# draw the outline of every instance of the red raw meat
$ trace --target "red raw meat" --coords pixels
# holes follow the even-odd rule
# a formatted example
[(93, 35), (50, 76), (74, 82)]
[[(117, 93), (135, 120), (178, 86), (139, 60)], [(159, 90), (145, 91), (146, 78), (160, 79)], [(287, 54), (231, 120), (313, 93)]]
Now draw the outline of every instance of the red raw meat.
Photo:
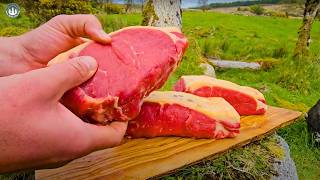
[(255, 89), (250, 87), (242, 86), (236, 84), (225, 80), (221, 80), (217, 79), (207, 76), (182, 76), (175, 85), (174, 88), (175, 91), (178, 91), (190, 93), (200, 96), (205, 97), (222, 97), (232, 105), (240, 115), (257, 115), (266, 113), (267, 107), (266, 102), (264, 97), (262, 93)]
[(211, 138), (218, 139), (235, 136), (239, 133), (240, 123), (240, 116), (229, 103), (222, 98), (206, 98), (183, 92), (167, 91), (162, 92), (160, 91), (153, 91), (148, 97), (144, 99), (140, 114), (134, 119), (129, 122), (127, 131), (127, 135), (133, 138), (138, 138), (145, 137), (150, 138), (160, 136), (174, 136), (200, 138)]
[(127, 121), (137, 116), (140, 110), (142, 103), (142, 99), (151, 92), (161, 87), (165, 82), (172, 71), (176, 69), (180, 62), (183, 54), (188, 45), (187, 39), (177, 30), (173, 28), (159, 28), (153, 27), (133, 26), (111, 33), (112, 41), (111, 45), (103, 45), (92, 41), (81, 45), (66, 53), (55, 58), (54, 62), (76, 56), (92, 56), (97, 60), (99, 67), (95, 75), (91, 79), (79, 86), (67, 92), (63, 97), (61, 101), (63, 104), (77, 115), (86, 121), (104, 123), (113, 120)]

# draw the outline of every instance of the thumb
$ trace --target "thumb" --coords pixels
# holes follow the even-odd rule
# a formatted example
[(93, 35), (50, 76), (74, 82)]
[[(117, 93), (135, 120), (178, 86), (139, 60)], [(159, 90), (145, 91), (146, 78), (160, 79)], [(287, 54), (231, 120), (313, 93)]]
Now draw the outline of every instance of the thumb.
[(104, 126), (99, 126), (91, 124), (86, 123), (86, 131), (91, 141), (89, 149), (90, 151), (94, 151), (112, 147), (116, 146), (120, 144), (125, 134), (128, 124), (128, 122), (120, 122), (114, 121), (116, 122), (112, 122), (110, 125)]
[(97, 69), (97, 63), (94, 58), (87, 56), (80, 56), (82, 57), (77, 57), (66, 61), (62, 63), (55, 64), (39, 70), (35, 70), (33, 74), (33, 81), (37, 83), (38, 91), (46, 92), (50, 96), (55, 96), (59, 100), (63, 94), (68, 90), (77, 86), (81, 84), (87, 80), (92, 76), (93, 76)]

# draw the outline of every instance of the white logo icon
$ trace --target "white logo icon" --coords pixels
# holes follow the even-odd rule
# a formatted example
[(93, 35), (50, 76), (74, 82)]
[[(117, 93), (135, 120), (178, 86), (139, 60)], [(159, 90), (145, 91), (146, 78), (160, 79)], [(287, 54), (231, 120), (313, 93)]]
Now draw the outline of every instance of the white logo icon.
[(6, 13), (9, 17), (14, 18), (18, 17), (20, 12), (20, 7), (15, 3), (12, 3), (8, 4), (6, 9)]

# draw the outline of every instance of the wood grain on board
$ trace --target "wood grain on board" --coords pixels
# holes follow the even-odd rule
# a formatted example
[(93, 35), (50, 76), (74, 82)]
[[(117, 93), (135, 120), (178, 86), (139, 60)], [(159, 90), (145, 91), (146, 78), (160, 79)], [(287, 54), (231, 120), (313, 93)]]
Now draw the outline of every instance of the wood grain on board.
[(198, 139), (173, 137), (163, 137), (148, 139), (141, 139), (127, 140), (121, 145), (117, 147), (103, 150), (92, 153), (82, 158), (75, 160), (60, 168), (43, 170), (36, 171), (36, 179), (43, 179), (103, 179), (144, 179), (162, 174), (203, 159), (217, 155), (233, 148), (241, 146), (260, 138), (269, 133), (292, 122), (300, 116), (300, 112), (274, 107), (270, 107), (265, 115), (255, 116), (247, 116), (241, 118), (241, 127), (240, 134), (234, 138), (219, 140)]

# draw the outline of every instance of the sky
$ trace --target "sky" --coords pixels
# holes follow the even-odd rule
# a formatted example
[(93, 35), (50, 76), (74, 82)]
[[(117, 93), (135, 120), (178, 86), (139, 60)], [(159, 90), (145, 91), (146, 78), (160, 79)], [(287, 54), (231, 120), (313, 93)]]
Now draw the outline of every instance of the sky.
[[(186, 8), (195, 7), (198, 5), (198, 0), (182, 0), (182, 8)], [(244, 1), (242, 0), (208, 0), (209, 5), (211, 3), (218, 3), (229, 2), (240, 1)], [(121, 4), (125, 1), (123, 0), (113, 0), (114, 3), (117, 3)], [(134, 0), (134, 2), (139, 3), (141, 3), (141, 0)]]

